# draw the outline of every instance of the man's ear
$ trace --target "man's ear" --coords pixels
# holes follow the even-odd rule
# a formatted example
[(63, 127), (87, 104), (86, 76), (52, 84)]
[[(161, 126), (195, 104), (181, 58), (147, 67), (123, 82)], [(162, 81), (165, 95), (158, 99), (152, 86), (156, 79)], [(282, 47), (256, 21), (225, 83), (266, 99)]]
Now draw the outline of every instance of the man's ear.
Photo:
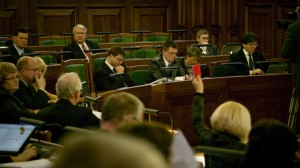
[(77, 99), (81, 98), (80, 97), (80, 90), (76, 91), (75, 92), (74, 98), (75, 97)]

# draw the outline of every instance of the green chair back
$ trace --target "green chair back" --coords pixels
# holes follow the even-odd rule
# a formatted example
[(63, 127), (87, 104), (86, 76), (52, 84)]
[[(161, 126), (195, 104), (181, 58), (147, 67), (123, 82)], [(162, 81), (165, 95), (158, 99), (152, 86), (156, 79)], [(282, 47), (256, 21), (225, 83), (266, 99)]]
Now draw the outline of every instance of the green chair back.
[(42, 45), (68, 45), (69, 43), (69, 41), (67, 40), (43, 40), (42, 43)]
[(138, 85), (142, 85), (145, 84), (146, 79), (149, 72), (148, 70), (133, 70), (135, 71), (131, 71), (127, 74), (129, 74), (129, 76), (133, 82), (136, 86)]
[(139, 50), (134, 50), (134, 58), (154, 58), (157, 54), (157, 50), (155, 49), (141, 49)]
[(286, 73), (287, 69), (287, 65), (283, 63), (281, 64), (273, 64), (269, 65), (269, 67), (267, 71), (268, 75), (270, 73), (274, 73), (281, 74)]
[(87, 40), (92, 41), (96, 43), (103, 43), (103, 39), (101, 38), (87, 38)]
[(168, 36), (149, 36), (145, 38), (145, 41), (165, 41), (170, 40), (170, 37)]
[(112, 38), (111, 38), (110, 42), (118, 43), (125, 42), (136, 42), (139, 40), (137, 38), (129, 37), (114, 37)]
[(236, 67), (232, 66), (216, 65), (217, 66), (213, 66), (213, 77), (221, 77), (230, 76), (234, 76), (236, 69)]
[(38, 57), (42, 58), (44, 62), (48, 65), (56, 63), (55, 59), (55, 55), (50, 55), (52, 54), (48, 55), (38, 55)]
[(87, 81), (86, 68), (84, 64), (73, 64), (65, 66), (65, 68), (64, 72), (76, 72), (79, 76), (82, 82), (85, 81)]
[(98, 68), (100, 64), (104, 61), (105, 61), (106, 58), (97, 58), (93, 60), (93, 69), (94, 67), (93, 71), (95, 72)]

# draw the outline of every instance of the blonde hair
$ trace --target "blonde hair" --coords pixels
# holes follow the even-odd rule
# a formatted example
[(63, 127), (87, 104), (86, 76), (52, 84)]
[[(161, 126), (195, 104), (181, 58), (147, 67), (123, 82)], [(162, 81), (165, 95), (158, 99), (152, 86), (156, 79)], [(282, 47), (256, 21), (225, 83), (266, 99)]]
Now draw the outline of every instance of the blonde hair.
[(235, 136), (235, 137), (239, 138), (241, 142), (246, 143), (248, 140), (248, 135), (251, 128), (251, 119), (249, 110), (243, 105), (237, 102), (233, 101), (228, 101), (218, 106), (216, 110), (213, 113), (210, 119), (211, 125), (214, 130), (220, 132), (224, 132)]
[(41, 71), (45, 74), (47, 70), (47, 66), (43, 59), (39, 57), (34, 57), (34, 59), (38, 62), (39, 66), (40, 69), (41, 67)]
[(84, 29), (87, 34), (87, 29), (84, 25), (80, 24), (77, 24), (77, 25), (73, 27), (73, 35), (74, 33), (77, 28), (82, 29)]

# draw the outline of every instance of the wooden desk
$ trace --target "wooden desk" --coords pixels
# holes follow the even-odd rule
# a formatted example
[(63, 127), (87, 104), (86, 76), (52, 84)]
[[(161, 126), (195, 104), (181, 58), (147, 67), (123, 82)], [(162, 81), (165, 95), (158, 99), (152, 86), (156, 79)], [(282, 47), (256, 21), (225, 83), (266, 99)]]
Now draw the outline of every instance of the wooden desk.
[(94, 106), (95, 110), (100, 111), (102, 110), (102, 106), (104, 101), (106, 100), (108, 96), (114, 93), (123, 92), (127, 92), (132, 94), (136, 96), (144, 103), (145, 107), (149, 107), (149, 106), (151, 102), (151, 86), (149, 85), (141, 85), (139, 86), (138, 86), (127, 88), (116, 90), (109, 91), (100, 93), (97, 94), (98, 99), (96, 104)]
[[(286, 123), (292, 90), (292, 79), (291, 74), (285, 74), (283, 75), (246, 76), (239, 76), (223, 78), (208, 78), (203, 80), (205, 87), (204, 96), (205, 94), (205, 120), (208, 126), (209, 124), (209, 118), (218, 105), (228, 100), (235, 100), (245, 105), (249, 110), (251, 114), (253, 123), (263, 118), (274, 118)], [(150, 107), (165, 112), (171, 113), (174, 121), (174, 128), (180, 128), (183, 132), (191, 145), (196, 145), (198, 141), (193, 131), (191, 118), (192, 112), (192, 105), (194, 90), (190, 81), (183, 81), (181, 82), (171, 82), (158, 85), (152, 87), (152, 103)], [(157, 117), (157, 119), (168, 124), (170, 123), (169, 119), (164, 116)]]

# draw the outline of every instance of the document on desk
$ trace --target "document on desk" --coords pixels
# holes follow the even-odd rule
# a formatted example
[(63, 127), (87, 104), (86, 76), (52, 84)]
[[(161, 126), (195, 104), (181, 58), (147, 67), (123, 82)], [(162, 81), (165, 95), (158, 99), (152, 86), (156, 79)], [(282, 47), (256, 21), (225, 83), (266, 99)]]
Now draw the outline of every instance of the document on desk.
[(198, 168), (200, 167), (200, 163), (196, 160), (193, 152), (184, 135), (181, 130), (177, 130), (175, 134), (173, 135), (173, 139), (172, 146), (171, 146), (173, 154), (172, 155), (172, 168)]
[(53, 163), (47, 159), (39, 159), (35, 160), (22, 162), (16, 162), (0, 164), (0, 168), (51, 168), (53, 165)]

